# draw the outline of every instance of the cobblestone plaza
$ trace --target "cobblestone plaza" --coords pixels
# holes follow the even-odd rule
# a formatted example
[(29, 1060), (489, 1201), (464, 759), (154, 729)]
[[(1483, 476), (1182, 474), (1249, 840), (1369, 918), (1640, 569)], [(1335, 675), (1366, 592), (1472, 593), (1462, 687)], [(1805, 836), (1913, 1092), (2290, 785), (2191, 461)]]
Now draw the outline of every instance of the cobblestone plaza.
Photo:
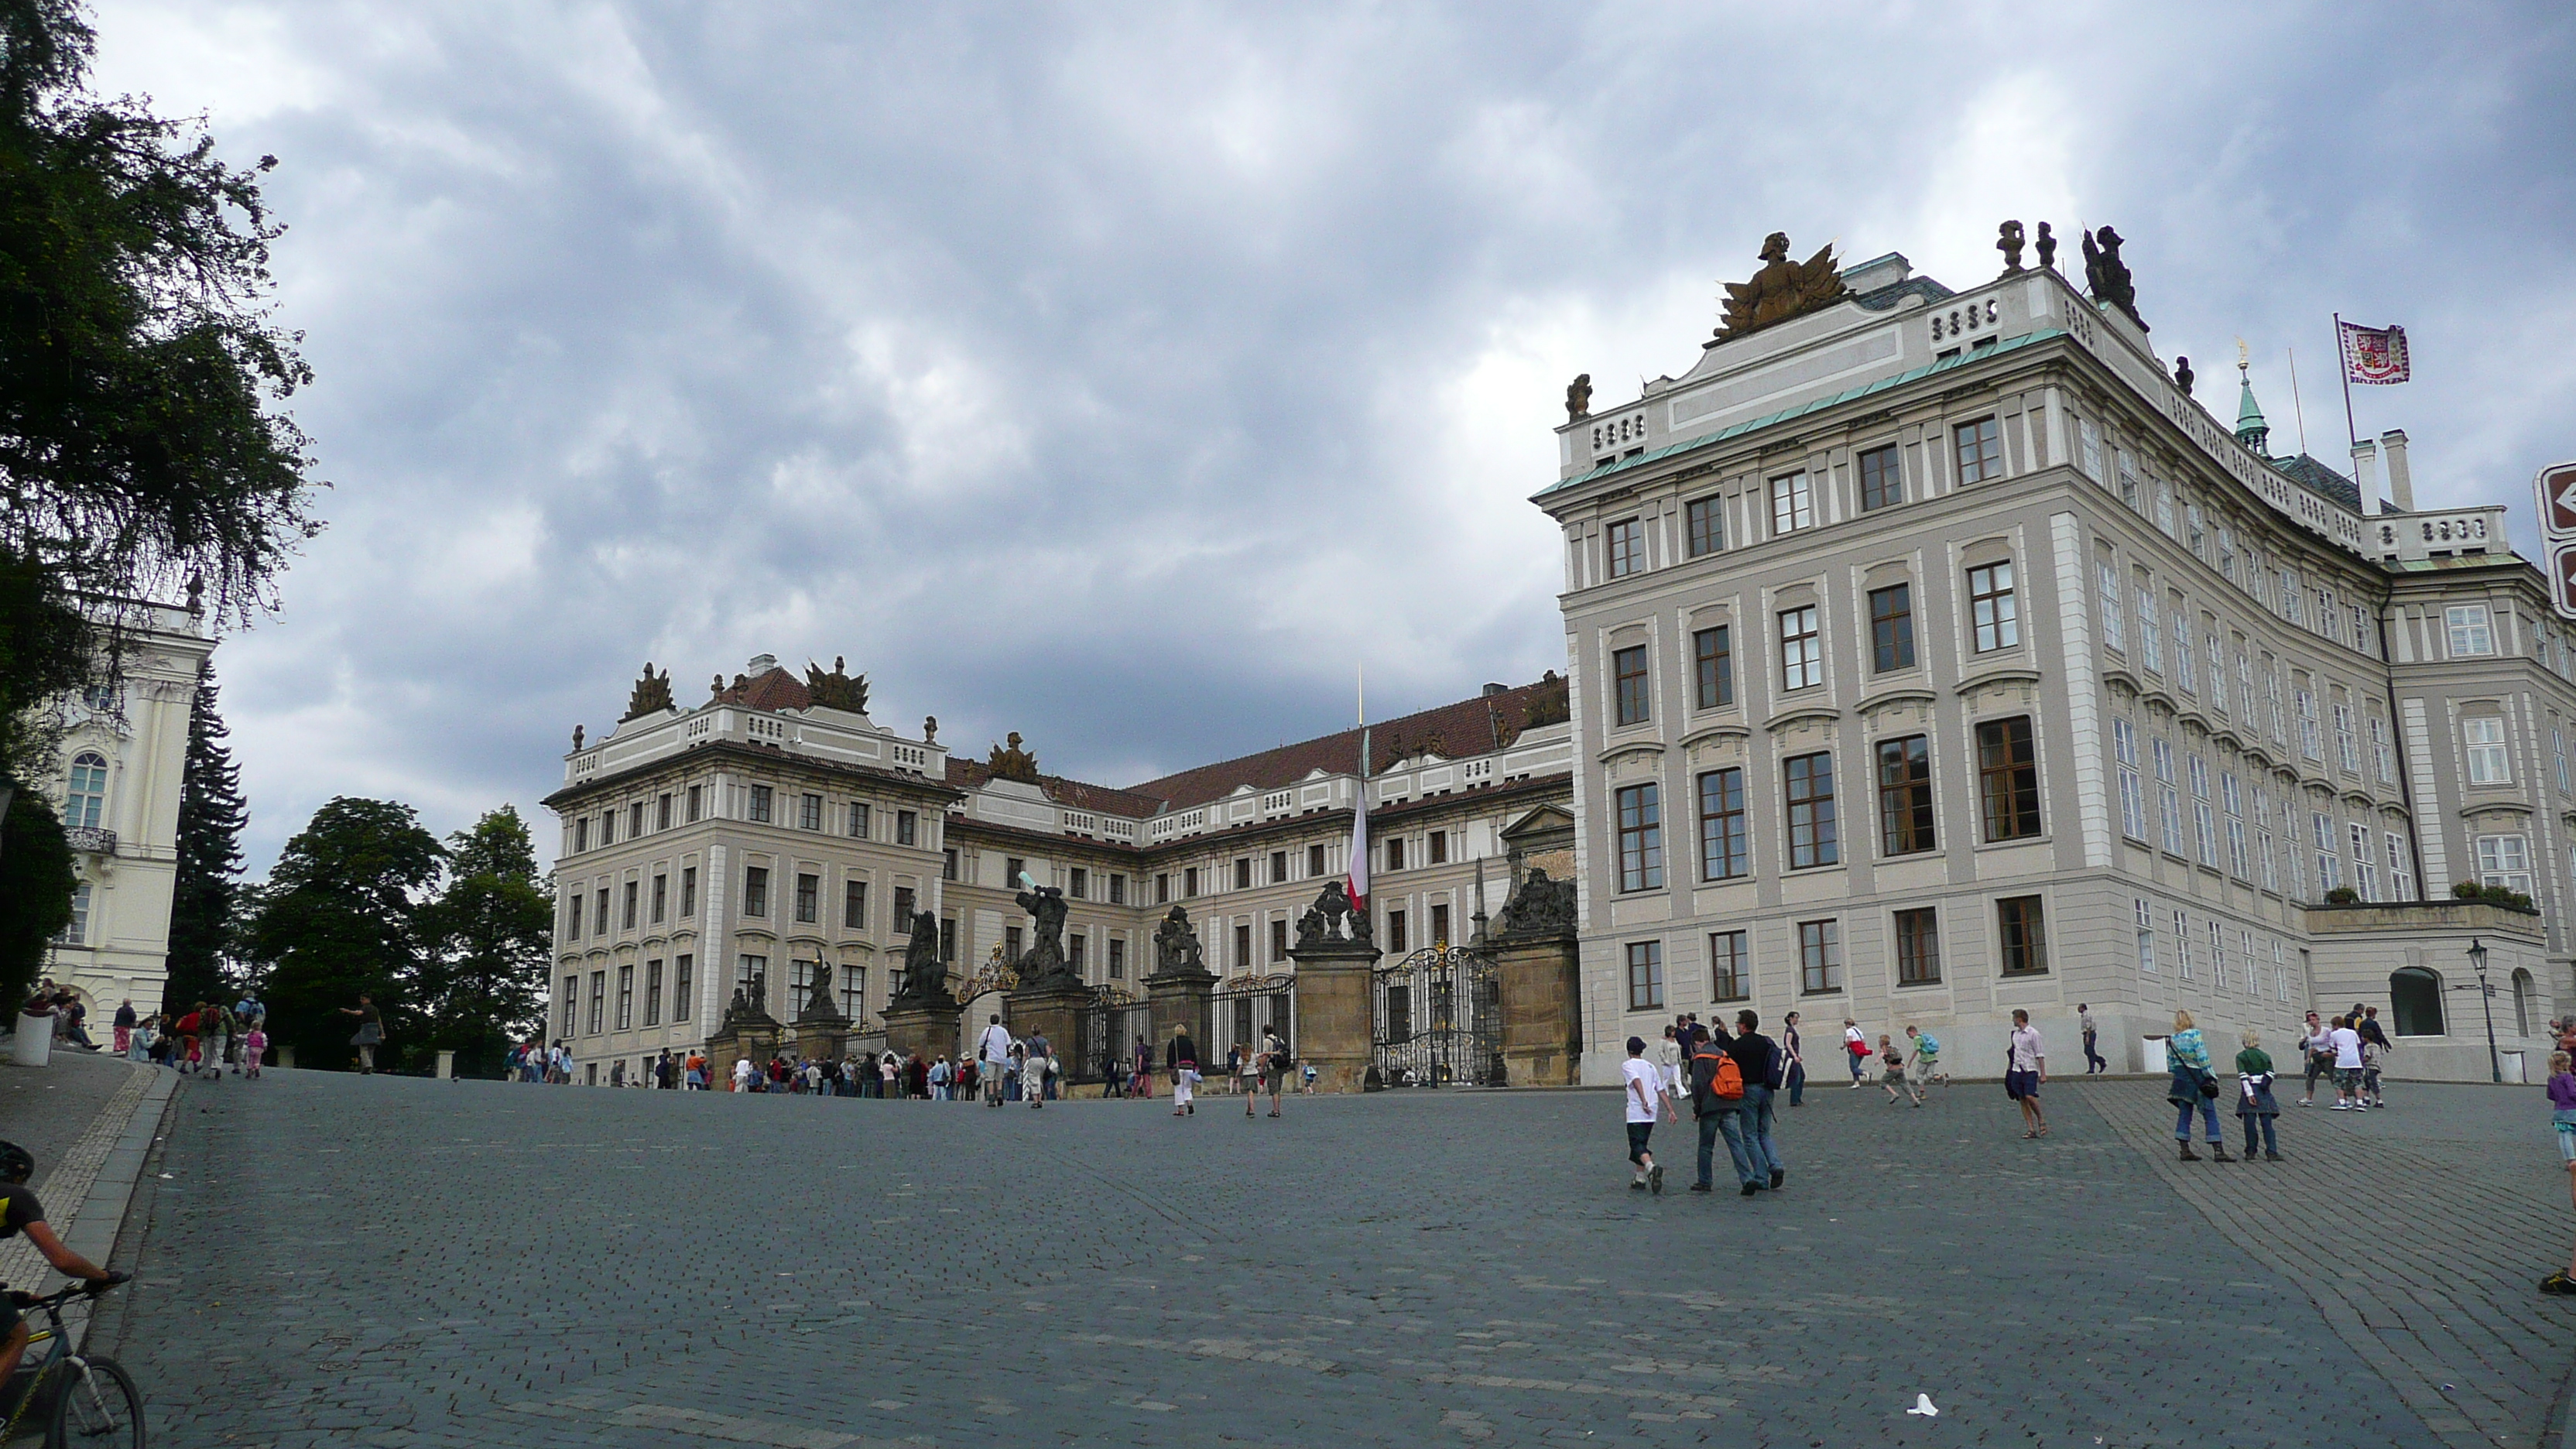
[[(197, 1445), (1387, 1443), (2556, 1445), (2570, 1307), (2531, 1292), (2573, 1230), (2538, 1089), (2405, 1085), (2387, 1114), (2287, 1113), (2283, 1164), (2173, 1163), (2161, 1080), (2052, 1085), (2053, 1135), (2030, 1144), (1997, 1086), (1959, 1083), (1918, 1111), (1825, 1083), (1781, 1127), (1791, 1177), (1777, 1196), (1689, 1195), (1689, 1123), (1656, 1132), (1674, 1178), (1663, 1197), (1626, 1192), (1616, 1098), (1602, 1091), (1402, 1093), (1290, 1101), (1284, 1119), (1247, 1121), (1225, 1096), (1176, 1122), (1165, 1103), (1064, 1102), (1042, 1112), (946, 1104), (603, 1091), (283, 1072), (260, 1084), (185, 1085), (119, 1253), (142, 1281), (100, 1330), (146, 1386), (159, 1443)], [(1940, 1417), (1904, 1414), (1926, 1392)]]

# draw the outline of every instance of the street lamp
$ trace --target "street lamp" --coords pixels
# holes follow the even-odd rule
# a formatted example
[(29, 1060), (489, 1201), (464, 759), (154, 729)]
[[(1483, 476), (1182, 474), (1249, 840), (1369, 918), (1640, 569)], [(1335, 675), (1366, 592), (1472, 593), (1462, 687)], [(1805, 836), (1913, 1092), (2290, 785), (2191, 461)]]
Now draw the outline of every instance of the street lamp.
[(2488, 951), (2478, 938), (2473, 937), (2472, 943), (2467, 952), (2472, 968), (2478, 979), (2490, 1052), (2491, 1076), (2494, 1083), (2501, 1084), (2500, 1057), (2497, 1050), (2492, 1009), (2491, 986), (2488, 980)]

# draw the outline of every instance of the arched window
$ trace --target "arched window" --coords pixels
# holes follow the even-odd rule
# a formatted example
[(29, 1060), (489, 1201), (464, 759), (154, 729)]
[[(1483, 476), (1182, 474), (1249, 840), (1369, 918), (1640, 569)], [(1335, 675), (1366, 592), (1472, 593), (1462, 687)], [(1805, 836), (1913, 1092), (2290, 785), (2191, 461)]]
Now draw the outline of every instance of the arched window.
[(2536, 1006), (2536, 984), (2532, 975), (2528, 970), (2517, 968), (2511, 976), (2516, 1035), (2529, 1036), (2532, 1030), (2531, 1024)]
[(107, 761), (96, 753), (84, 752), (76, 757), (71, 768), (63, 824), (68, 829), (97, 828), (102, 820), (107, 783)]
[(2445, 1034), (2442, 1007), (2442, 988), (2439, 978), (2427, 969), (2408, 967), (2394, 972), (2389, 981), (2396, 1036), (2439, 1036)]

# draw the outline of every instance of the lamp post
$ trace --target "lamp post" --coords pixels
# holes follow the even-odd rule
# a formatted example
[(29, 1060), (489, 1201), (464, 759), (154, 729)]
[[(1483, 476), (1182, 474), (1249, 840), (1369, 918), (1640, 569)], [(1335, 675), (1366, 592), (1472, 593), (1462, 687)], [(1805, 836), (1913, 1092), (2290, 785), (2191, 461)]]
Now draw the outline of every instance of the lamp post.
[(2494, 1083), (2501, 1084), (2500, 1058), (2497, 1047), (2493, 1021), (2491, 989), (2488, 979), (2488, 951), (2478, 938), (2474, 938), (2466, 953), (2478, 980), (2490, 1053), (2491, 1077)]

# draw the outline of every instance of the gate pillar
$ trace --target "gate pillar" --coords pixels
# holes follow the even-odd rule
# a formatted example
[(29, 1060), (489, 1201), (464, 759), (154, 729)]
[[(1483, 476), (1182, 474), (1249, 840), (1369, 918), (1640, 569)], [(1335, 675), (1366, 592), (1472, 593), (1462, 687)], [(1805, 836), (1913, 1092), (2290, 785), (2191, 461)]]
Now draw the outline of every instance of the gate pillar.
[(1076, 985), (1042, 985), (1035, 988), (1015, 989), (1007, 995), (1008, 1019), (1015, 1035), (1025, 1039), (1033, 1033), (1044, 1035), (1054, 1056), (1065, 1063), (1060, 1094), (1066, 1095), (1075, 1071), (1080, 1017), (1091, 1000), (1089, 989)]
[(1353, 908), (1340, 881), (1332, 881), (1300, 921), (1297, 942), (1290, 953), (1296, 967), (1296, 1038), (1290, 1045), (1301, 1063), (1315, 1067), (1319, 1092), (1365, 1091), (1373, 1055), (1373, 972), (1383, 953), (1375, 947), (1366, 914)]
[(1208, 1006), (1217, 980), (1204, 964), (1203, 949), (1185, 907), (1174, 905), (1152, 939), (1156, 966), (1145, 982), (1150, 1014), (1152, 1064), (1160, 1071), (1164, 1052), (1177, 1030), (1188, 1032), (1202, 1058), (1199, 1065), (1204, 1073), (1213, 1065), (1203, 1057), (1211, 1051)]
[(1550, 881), (1543, 870), (1533, 869), (1518, 887), (1496, 921), (1490, 945), (1496, 961), (1506, 1079), (1510, 1086), (1570, 1086), (1579, 1082), (1580, 1004), (1574, 883)]

